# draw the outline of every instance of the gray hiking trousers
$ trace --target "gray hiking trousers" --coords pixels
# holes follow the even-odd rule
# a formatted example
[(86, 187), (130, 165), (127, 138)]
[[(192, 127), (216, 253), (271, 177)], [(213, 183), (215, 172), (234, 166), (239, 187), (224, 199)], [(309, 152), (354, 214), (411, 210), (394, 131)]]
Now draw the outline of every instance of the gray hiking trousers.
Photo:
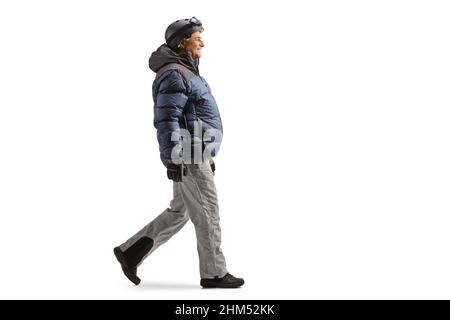
[(213, 174), (209, 162), (205, 162), (198, 164), (186, 164), (186, 176), (183, 176), (182, 182), (173, 182), (173, 199), (170, 204), (170, 206), (151, 222), (119, 247), (123, 252), (138, 240), (143, 237), (148, 237), (154, 240), (153, 247), (141, 262), (150, 254), (174, 235), (186, 224), (189, 219), (193, 222), (196, 233), (200, 273), (201, 278), (214, 278), (215, 276), (222, 277), (227, 273), (225, 258), (221, 249), (221, 234), (217, 194), (215, 186)]

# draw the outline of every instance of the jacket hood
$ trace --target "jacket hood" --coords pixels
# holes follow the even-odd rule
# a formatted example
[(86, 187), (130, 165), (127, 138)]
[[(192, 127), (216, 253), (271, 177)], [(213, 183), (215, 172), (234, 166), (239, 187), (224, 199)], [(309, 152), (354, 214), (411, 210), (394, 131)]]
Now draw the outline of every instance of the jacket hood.
[(199, 65), (199, 60), (194, 60), (190, 53), (184, 54), (179, 54), (169, 48), (166, 44), (162, 44), (156, 51), (151, 54), (149, 61), (149, 65), (150, 69), (156, 73), (165, 65), (171, 63), (176, 63), (180, 64), (184, 66), (190, 70), (195, 74), (199, 75), (198, 63)]

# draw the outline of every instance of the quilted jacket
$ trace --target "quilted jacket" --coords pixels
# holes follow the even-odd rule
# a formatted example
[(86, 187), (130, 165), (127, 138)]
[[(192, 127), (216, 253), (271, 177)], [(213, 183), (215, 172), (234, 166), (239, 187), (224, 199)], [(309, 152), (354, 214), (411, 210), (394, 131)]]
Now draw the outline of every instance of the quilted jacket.
[(149, 60), (149, 68), (157, 74), (153, 84), (154, 116), (154, 125), (157, 130), (157, 135), (161, 159), (164, 165), (179, 161), (181, 156), (185, 162), (202, 160), (215, 156), (219, 150), (223, 131), (219, 110), (210, 88), (205, 79), (200, 76), (198, 66), (199, 61), (192, 59), (191, 54), (179, 54), (170, 49), (167, 45), (163, 44), (152, 54)]

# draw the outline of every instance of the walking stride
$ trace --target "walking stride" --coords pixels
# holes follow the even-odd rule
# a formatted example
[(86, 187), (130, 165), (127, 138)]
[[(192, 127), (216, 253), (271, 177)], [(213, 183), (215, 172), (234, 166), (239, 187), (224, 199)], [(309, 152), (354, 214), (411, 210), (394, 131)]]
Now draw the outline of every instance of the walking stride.
[(150, 254), (174, 235), (190, 220), (194, 224), (197, 241), (197, 249), (199, 258), (200, 286), (207, 288), (236, 288), (244, 285), (244, 280), (233, 276), (228, 272), (225, 257), (221, 249), (221, 233), (217, 193), (214, 180), (215, 164), (213, 160), (219, 150), (222, 137), (222, 124), (218, 108), (208, 83), (200, 76), (198, 65), (204, 43), (200, 34), (204, 31), (201, 21), (194, 18), (178, 20), (169, 25), (165, 33), (166, 43), (161, 45), (149, 58), (149, 68), (157, 74), (153, 83), (154, 120), (162, 163), (166, 168), (168, 178), (173, 181), (173, 197), (168, 208), (133, 236), (119, 246), (114, 248), (114, 253), (126, 277), (136, 285), (140, 284), (140, 279), (137, 275), (137, 268)]

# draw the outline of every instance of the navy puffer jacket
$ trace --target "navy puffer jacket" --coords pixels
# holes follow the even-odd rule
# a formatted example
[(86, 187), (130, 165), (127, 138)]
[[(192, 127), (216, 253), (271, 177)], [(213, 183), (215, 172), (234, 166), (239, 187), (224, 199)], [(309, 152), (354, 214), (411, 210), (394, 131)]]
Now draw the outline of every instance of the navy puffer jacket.
[[(157, 73), (153, 86), (154, 114), (154, 125), (157, 130), (157, 134), (161, 159), (165, 166), (173, 162), (178, 163), (174, 159), (182, 156), (184, 161), (200, 161), (205, 158), (215, 157), (219, 149), (222, 136), (222, 124), (218, 108), (208, 83), (199, 75), (198, 61), (193, 60), (191, 54), (179, 54), (170, 49), (167, 45), (163, 44), (152, 54), (149, 60), (150, 69)], [(180, 134), (180, 129), (188, 129), (190, 136), (190, 154), (186, 146), (186, 140), (183, 144)]]

